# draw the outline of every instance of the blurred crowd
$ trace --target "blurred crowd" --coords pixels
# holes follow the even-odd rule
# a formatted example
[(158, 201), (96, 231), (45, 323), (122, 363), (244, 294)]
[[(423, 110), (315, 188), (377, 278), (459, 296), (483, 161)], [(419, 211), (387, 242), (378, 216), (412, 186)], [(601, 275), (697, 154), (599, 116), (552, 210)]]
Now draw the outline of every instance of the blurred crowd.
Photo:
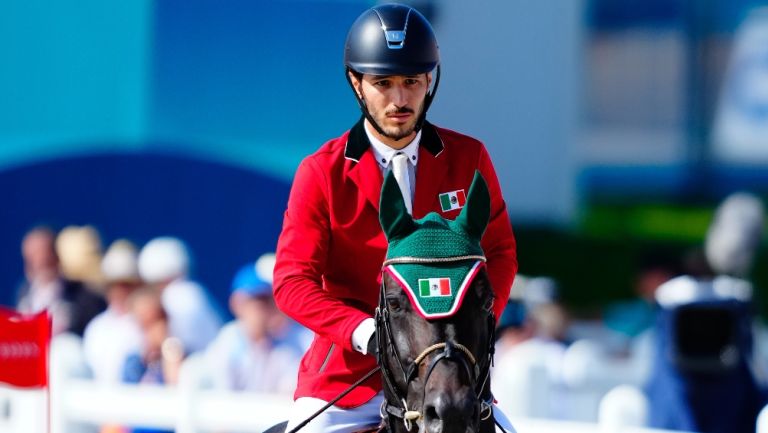
[[(518, 275), (498, 327), (492, 386), (499, 405), (510, 417), (532, 417), (567, 420), (589, 420), (594, 417), (584, 395), (602, 398), (616, 385), (629, 385), (637, 389), (628, 411), (620, 412), (625, 423), (635, 413), (638, 426), (706, 432), (753, 432), (758, 411), (765, 405), (768, 374), (768, 333), (755, 312), (749, 275), (763, 234), (764, 208), (758, 197), (739, 192), (726, 198), (716, 210), (703, 246), (682, 258), (653, 253), (640, 264), (634, 287), (637, 298), (605, 307), (599, 320), (574, 320), (559, 300), (557, 283), (553, 278)], [(159, 236), (140, 248), (124, 238), (113, 242), (103, 254), (98, 233), (93, 227), (68, 227), (57, 233), (42, 226), (28, 231), (21, 245), (26, 280), (19, 290), (17, 309), (28, 314), (46, 309), (52, 314), (54, 334), (70, 333), (82, 337), (82, 349), (93, 379), (105, 383), (145, 383), (175, 385), (183, 362), (195, 355), (204, 367), (201, 388), (288, 394), (294, 390), (298, 365), (312, 334), (279, 312), (273, 303), (271, 281), (274, 257), (271, 253), (234, 269), (228, 307), (235, 320), (225, 324), (205, 288), (190, 277), (190, 252), (182, 239)], [(150, 429), (103, 426), (102, 432), (157, 431)], [(621, 400), (609, 407), (622, 407)]]
[[(753, 297), (754, 289), (749, 279), (763, 235), (764, 205), (755, 195), (735, 192), (716, 208), (703, 245), (679, 257), (670, 257), (664, 253), (652, 254), (641, 262), (635, 282), (636, 299), (605, 306), (598, 321), (572, 320), (559, 302), (557, 283), (550, 278), (518, 276), (499, 324), (493, 387), (499, 405), (510, 417), (520, 416), (593, 421), (598, 417), (602, 425), (647, 427), (707, 433), (755, 433), (759, 413), (768, 402), (768, 330), (758, 315)], [(601, 401), (585, 405), (590, 392)]]
[[(47, 310), (51, 313), (53, 335), (74, 334), (80, 338), (83, 355), (93, 380), (106, 384), (128, 383), (176, 385), (184, 360), (197, 356), (203, 365), (200, 386), (213, 389), (270, 393), (291, 393), (295, 387), (298, 364), (311, 337), (306, 330), (279, 312), (273, 303), (271, 282), (275, 255), (269, 253), (234, 270), (228, 306), (234, 320), (227, 323), (204, 287), (190, 276), (190, 251), (182, 240), (172, 237), (157, 237), (140, 248), (126, 239), (115, 240), (103, 254), (99, 233), (91, 226), (69, 226), (57, 233), (46, 227), (35, 227), (23, 237), (21, 248), (24, 264), (25, 281), (19, 289), (16, 308), (24, 314)], [(104, 425), (102, 432), (147, 432), (160, 430)]]

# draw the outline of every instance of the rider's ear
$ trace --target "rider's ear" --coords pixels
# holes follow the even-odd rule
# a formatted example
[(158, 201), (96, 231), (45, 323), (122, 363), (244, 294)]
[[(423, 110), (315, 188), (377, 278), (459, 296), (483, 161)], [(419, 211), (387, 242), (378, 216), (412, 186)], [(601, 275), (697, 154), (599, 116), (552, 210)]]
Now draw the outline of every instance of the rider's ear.
[(466, 203), (456, 221), (463, 226), (467, 233), (476, 238), (480, 239), (486, 228), (490, 217), (490, 196), (487, 185), (480, 172), (476, 170), (466, 198)]
[(389, 172), (384, 181), (380, 197), (379, 216), (381, 226), (388, 240), (410, 234), (416, 227), (412, 217), (408, 212), (399, 186), (392, 172)]

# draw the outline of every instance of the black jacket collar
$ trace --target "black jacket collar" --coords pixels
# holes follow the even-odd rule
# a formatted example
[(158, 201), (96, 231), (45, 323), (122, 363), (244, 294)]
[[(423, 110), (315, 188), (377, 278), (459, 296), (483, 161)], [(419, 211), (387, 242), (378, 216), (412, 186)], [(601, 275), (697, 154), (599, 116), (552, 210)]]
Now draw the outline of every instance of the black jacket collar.
[[(361, 117), (359, 121), (351, 128), (345, 148), (345, 158), (358, 162), (362, 156), (371, 146), (370, 142), (364, 128), (364, 122), (365, 118)], [(431, 123), (425, 121), (422, 128), (422, 134), (421, 141), (419, 145), (429, 151), (434, 157), (441, 153), (444, 147), (436, 129)]]

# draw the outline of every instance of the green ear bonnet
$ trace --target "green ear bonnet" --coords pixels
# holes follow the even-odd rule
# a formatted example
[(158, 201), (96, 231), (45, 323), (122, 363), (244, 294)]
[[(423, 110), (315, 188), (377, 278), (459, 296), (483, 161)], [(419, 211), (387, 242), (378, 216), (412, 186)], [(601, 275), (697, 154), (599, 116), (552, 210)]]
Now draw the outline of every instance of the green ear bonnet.
[(380, 205), (380, 221), (389, 244), (383, 268), (405, 291), (416, 310), (426, 319), (437, 319), (451, 316), (459, 309), (467, 289), (486, 261), (480, 243), (490, 217), (490, 197), (486, 183), (480, 173), (476, 171), (468, 193), (466, 203), (458, 217), (453, 221), (443, 218), (433, 211), (417, 221), (408, 214), (398, 185), (391, 173), (385, 179), (382, 189)]

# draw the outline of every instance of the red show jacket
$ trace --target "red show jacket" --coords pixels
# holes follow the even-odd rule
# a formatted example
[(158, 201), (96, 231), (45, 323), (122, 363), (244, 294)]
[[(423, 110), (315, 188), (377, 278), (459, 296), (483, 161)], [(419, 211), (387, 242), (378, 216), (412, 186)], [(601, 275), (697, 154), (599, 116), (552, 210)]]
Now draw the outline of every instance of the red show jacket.
[[(380, 167), (375, 160), (361, 119), (350, 131), (326, 143), (317, 151), (303, 160), (295, 175), (277, 248), (274, 275), (274, 294), (277, 305), (285, 313), (316, 333), (313, 342), (301, 361), (295, 398), (312, 397), (329, 401), (376, 366), (375, 357), (354, 351), (351, 339), (352, 333), (364, 319), (372, 317), (378, 300), (378, 280), (387, 246), (378, 218), (380, 192), (383, 180)], [(481, 243), (486, 256), (489, 278), (497, 297), (494, 312), (498, 320), (505, 305), (517, 268), (515, 240), (496, 174), (486, 149), (479, 140), (425, 122), (420, 144), (413, 212), (415, 219), (434, 211), (449, 219), (455, 219), (460, 210), (441, 212), (439, 194), (463, 189), (467, 192), (476, 169), (480, 170), (488, 185), (491, 197), (491, 219)], [(382, 388), (378, 375), (355, 389), (335, 405), (345, 408), (356, 407), (370, 400)]]

